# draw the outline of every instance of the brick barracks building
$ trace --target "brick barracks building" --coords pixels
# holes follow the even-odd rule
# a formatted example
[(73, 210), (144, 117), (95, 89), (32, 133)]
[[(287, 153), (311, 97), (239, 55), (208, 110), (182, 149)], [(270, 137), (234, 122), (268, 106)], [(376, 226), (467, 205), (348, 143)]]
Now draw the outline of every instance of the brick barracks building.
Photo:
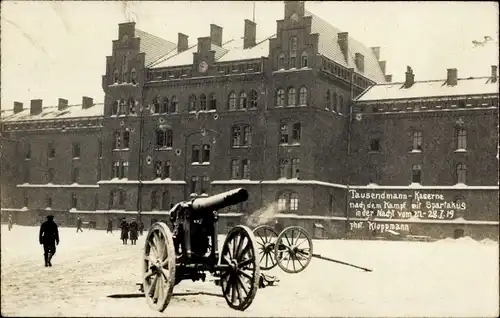
[(425, 235), (448, 236), (460, 234), (494, 238), (498, 229), (498, 161), (497, 157), (498, 91), (496, 69), (486, 78), (458, 79), (457, 70), (448, 70), (447, 80), (418, 82), (409, 67), (405, 83), (391, 83), (391, 76), (384, 73), (386, 62), (380, 60), (380, 48), (369, 48), (304, 9), (304, 2), (286, 1), (284, 19), (277, 21), (276, 32), (258, 40), (255, 23), (245, 19), (243, 39), (225, 39), (221, 26), (210, 25), (210, 37), (197, 38), (197, 44), (190, 44), (187, 36), (179, 32), (176, 44), (137, 29), (134, 22), (120, 24), (111, 55), (106, 57), (106, 69), (101, 81), (105, 96), (103, 104), (95, 104), (91, 98), (83, 97), (81, 104), (71, 105), (62, 98), (55, 107), (43, 107), (42, 100), (32, 100), (29, 109), (16, 102), (13, 111), (2, 113), (2, 220), (11, 212), (16, 223), (32, 223), (50, 211), (62, 223), (73, 224), (79, 215), (103, 228), (108, 217), (135, 217), (140, 210), (144, 224), (168, 218), (166, 212), (174, 203), (201, 195), (209, 195), (243, 186), (251, 192), (248, 202), (221, 212), (221, 229), (244, 222), (244, 216), (276, 201), (282, 212), (276, 220), (284, 226), (293, 224), (303, 226), (317, 237)]

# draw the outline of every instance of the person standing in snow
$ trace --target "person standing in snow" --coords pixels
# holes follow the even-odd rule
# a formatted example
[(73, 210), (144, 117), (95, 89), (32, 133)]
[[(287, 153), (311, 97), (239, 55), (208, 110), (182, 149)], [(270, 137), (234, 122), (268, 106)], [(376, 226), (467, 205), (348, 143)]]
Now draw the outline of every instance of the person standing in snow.
[(121, 224), (120, 223), (121, 233), (121, 239), (123, 244), (126, 245), (129, 237), (129, 225), (126, 220), (127, 219), (123, 218)]
[(106, 233), (108, 233), (108, 232), (112, 234), (112, 219), (110, 218), (108, 218), (107, 228)]
[(78, 217), (77, 220), (77, 227), (76, 232), (78, 233), (79, 231), (83, 232), (82, 228), (80, 227), (82, 227), (82, 223), (83, 223), (80, 217)]
[(138, 238), (138, 224), (135, 219), (134, 217), (131, 222), (129, 227), (130, 233), (130, 237), (131, 243), (132, 245), (136, 245), (136, 242)]
[(13, 226), (12, 214), (9, 214), (8, 223), (8, 229), (10, 232)]
[(39, 237), (39, 243), (43, 245), (44, 251), (45, 267), (49, 266), (50, 267), (52, 266), (51, 261), (52, 257), (56, 254), (56, 247), (59, 243), (59, 235), (58, 228), (57, 224), (53, 220), (55, 216), (49, 215), (47, 217), (47, 221), (43, 222), (40, 228)]

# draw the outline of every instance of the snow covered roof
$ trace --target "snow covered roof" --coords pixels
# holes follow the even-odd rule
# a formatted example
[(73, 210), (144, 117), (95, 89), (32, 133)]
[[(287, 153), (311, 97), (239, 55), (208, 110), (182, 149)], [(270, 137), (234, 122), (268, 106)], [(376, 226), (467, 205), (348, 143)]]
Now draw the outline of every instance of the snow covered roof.
[[(191, 65), (193, 62), (193, 53), (197, 52), (197, 44), (189, 48), (185, 51), (178, 53), (176, 49), (158, 60), (157, 62), (150, 65), (150, 68), (160, 68), (167, 67), (180, 66)], [(228, 48), (227, 50), (224, 43), (222, 47), (211, 43), (211, 50), (215, 51), (215, 61), (219, 60), (222, 56), (228, 52)]]
[[(342, 33), (342, 31), (334, 27), (324, 20), (312, 13), (306, 10), (304, 15), (312, 17), (311, 30), (311, 34), (317, 33), (319, 34), (318, 53), (345, 67), (354, 69), (358, 73), (378, 83), (384, 83), (386, 82), (384, 73), (380, 67), (378, 59), (370, 48), (368, 48), (354, 38), (350, 37), (348, 39), (348, 51), (347, 62), (338, 43), (338, 33)], [(360, 52), (364, 57), (364, 72), (358, 68), (355, 62), (355, 54)]]
[(158, 60), (159, 58), (168, 54), (177, 49), (177, 44), (166, 40), (146, 32), (142, 31), (138, 29), (135, 29), (135, 35), (140, 38), (140, 52), (145, 53), (145, 65), (147, 66)]
[(12, 109), (6, 110), (2, 110), (1, 115), (1, 120), (4, 122), (27, 121), (44, 120), (53, 120), (77, 118), (96, 117), (102, 117), (104, 114), (104, 103), (97, 103), (87, 109), (83, 109), (81, 104), (75, 105), (68, 105), (64, 110), (58, 110), (58, 106), (50, 106), (42, 108), (42, 112), (36, 115), (31, 115), (29, 106), (18, 113), (14, 113)]
[(407, 99), (416, 98), (436, 97), (472, 95), (495, 94), (499, 94), (499, 90), (498, 83), (491, 81), (490, 77), (480, 77), (476, 78), (465, 78), (457, 80), (457, 85), (451, 86), (446, 84), (446, 80), (416, 81), (410, 88), (404, 88), (404, 83), (387, 83), (374, 85), (368, 89), (356, 99), (358, 102), (382, 100)]
[(242, 39), (235, 40), (231, 42), (223, 47), (230, 50), (217, 61), (222, 62), (242, 60), (258, 59), (262, 57), (268, 57), (269, 53), (269, 39), (275, 35), (273, 35), (256, 43), (256, 45), (250, 48), (244, 49), (243, 43)]

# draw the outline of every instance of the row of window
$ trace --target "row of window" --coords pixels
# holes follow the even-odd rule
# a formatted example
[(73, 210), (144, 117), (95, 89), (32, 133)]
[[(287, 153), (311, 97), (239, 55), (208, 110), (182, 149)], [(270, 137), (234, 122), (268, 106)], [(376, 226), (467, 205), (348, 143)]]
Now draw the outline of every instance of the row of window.
[(116, 68), (113, 72), (113, 83), (117, 84), (124, 83), (129, 83), (136, 84), (137, 80), (137, 73), (135, 69), (133, 67), (130, 72), (131, 73), (128, 73), (126, 68), (126, 64), (124, 64), (121, 75), (121, 77), (119, 72)]
[(128, 161), (114, 161), (112, 165), (112, 178), (121, 179), (128, 179), (129, 173), (129, 165)]
[(138, 101), (132, 98), (126, 100), (123, 99), (114, 101), (111, 105), (111, 115), (120, 115), (135, 114), (137, 109), (139, 105)]
[[(226, 65), (217, 65), (217, 72), (220, 74), (239, 74), (249, 72), (261, 72), (261, 63), (242, 63), (232, 64)], [(192, 76), (192, 69), (188, 68), (182, 69), (172, 69), (160, 71), (149, 71), (147, 74), (147, 81), (160, 80), (166, 80), (178, 78), (188, 77)]]
[(196, 194), (198, 193), (203, 194), (207, 194), (209, 191), (210, 184), (210, 180), (208, 176), (202, 176), (201, 178), (198, 176), (192, 176), (190, 182), (190, 193), (192, 194)]
[[(71, 182), (74, 183), (78, 183), (80, 174), (79, 172), (79, 168), (75, 167), (73, 167), (71, 171)], [(54, 168), (48, 168), (46, 174), (47, 172), (47, 183), (52, 183), (54, 182), (55, 172)], [(24, 169), (23, 180), (24, 183), (30, 183), (31, 176), (29, 167), (25, 167)], [(100, 175), (98, 175), (98, 179), (100, 179)]]
[(285, 89), (279, 87), (276, 92), (276, 107), (291, 106), (297, 106), (295, 105), (303, 106), (307, 105), (308, 95), (308, 91), (306, 87), (300, 87), (297, 102), (297, 92), (295, 88), (291, 87), (287, 89), (286, 100), (285, 97)]
[(343, 110), (344, 104), (344, 100), (342, 94), (338, 94), (338, 96), (336, 92), (331, 93), (328, 89), (325, 96), (325, 108), (334, 111), (340, 114)]
[[(465, 184), (466, 184), (467, 170), (467, 165), (465, 164), (460, 163), (456, 165), (455, 175), (455, 179), (456, 183)], [(412, 165), (411, 176), (411, 182), (421, 184), (422, 166), (419, 164), (414, 164), (416, 165)]]
[[(79, 159), (81, 154), (81, 152), (80, 143), (76, 142), (72, 142), (72, 158), (75, 159)], [(47, 146), (47, 155), (48, 159), (54, 159), (56, 155), (56, 148), (54, 143), (53, 142), (49, 142)], [(24, 158), (27, 160), (31, 159), (31, 144), (27, 144), (26, 143), (25, 154)]]
[[(463, 128), (456, 128), (454, 134), (455, 146), (457, 150), (466, 150), (467, 144), (467, 130)], [(423, 151), (423, 133), (420, 131), (414, 131), (411, 135), (411, 147), (413, 151)], [(381, 150), (380, 138), (372, 138), (370, 141), (370, 151), (376, 152), (380, 152)]]
[(466, 108), (491, 107), (498, 107), (498, 99), (494, 98), (489, 98), (464, 98), (460, 99), (456, 98), (449, 98), (446, 100), (433, 100), (414, 102), (409, 103), (405, 102), (381, 103), (368, 105), (359, 105), (355, 107), (361, 113), (370, 111), (374, 113), (383, 112), (392, 112), (400, 110), (404, 111), (411, 110), (427, 109)]

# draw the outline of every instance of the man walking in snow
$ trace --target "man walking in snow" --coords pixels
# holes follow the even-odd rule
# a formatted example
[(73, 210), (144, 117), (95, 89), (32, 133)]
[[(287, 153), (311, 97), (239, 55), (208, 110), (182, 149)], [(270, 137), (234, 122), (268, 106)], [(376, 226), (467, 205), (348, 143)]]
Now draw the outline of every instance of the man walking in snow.
[(78, 233), (79, 231), (83, 232), (82, 228), (80, 227), (82, 227), (82, 223), (83, 223), (81, 218), (79, 216), (77, 219), (77, 227), (76, 232)]
[(57, 224), (53, 220), (53, 215), (47, 216), (47, 221), (43, 222), (40, 228), (39, 237), (39, 243), (43, 245), (44, 251), (45, 266), (52, 266), (51, 261), (52, 258), (56, 252), (56, 247), (59, 243), (59, 237), (58, 228)]

